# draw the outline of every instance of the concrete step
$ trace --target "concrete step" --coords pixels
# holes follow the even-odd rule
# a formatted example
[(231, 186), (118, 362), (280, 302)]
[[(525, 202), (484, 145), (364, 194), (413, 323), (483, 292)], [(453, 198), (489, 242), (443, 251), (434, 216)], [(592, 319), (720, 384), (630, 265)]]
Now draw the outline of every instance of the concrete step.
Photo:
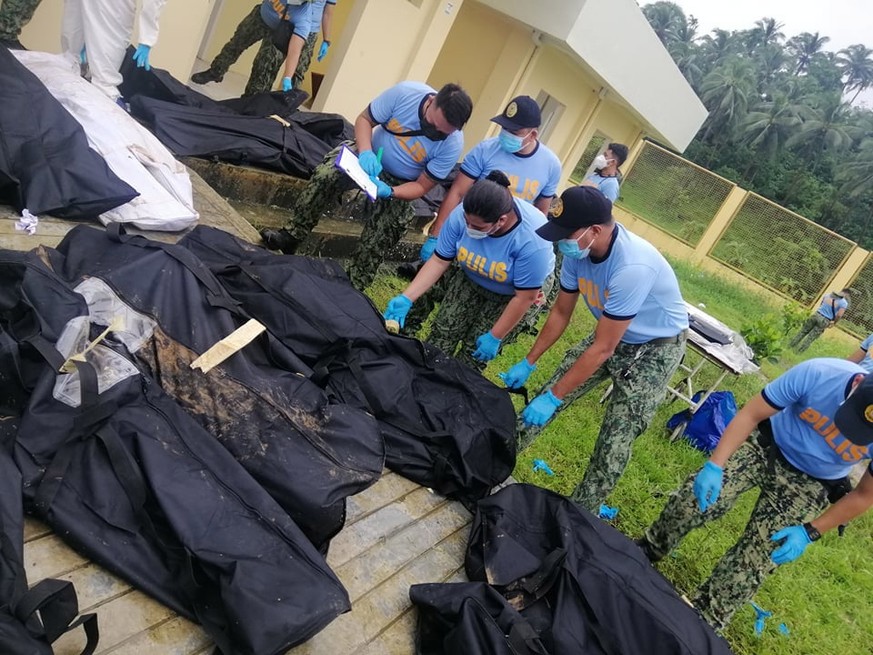
[[(304, 244), (303, 253), (317, 256), (341, 259), (350, 257), (357, 245), (364, 225), (353, 217), (354, 212), (350, 209), (346, 218), (323, 217)], [(281, 207), (260, 205), (242, 201), (230, 200), (230, 204), (257, 229), (268, 228), (279, 229), (289, 219), (289, 211)], [(411, 227), (398, 244), (387, 253), (385, 260), (395, 262), (417, 260), (419, 251), (424, 238), (421, 228)]]

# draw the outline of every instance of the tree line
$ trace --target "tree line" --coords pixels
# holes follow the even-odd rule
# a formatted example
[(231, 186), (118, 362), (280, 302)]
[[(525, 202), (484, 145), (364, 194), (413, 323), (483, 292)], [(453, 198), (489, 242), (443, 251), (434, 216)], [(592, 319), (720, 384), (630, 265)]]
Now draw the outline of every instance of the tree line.
[(778, 19), (764, 17), (745, 30), (714, 29), (708, 34), (699, 34), (697, 20), (671, 1), (659, 1), (643, 6), (644, 15), (710, 114), (684, 155), (693, 161), (866, 247), (873, 250), (873, 110), (856, 104), (859, 94), (873, 86), (873, 50), (859, 43), (835, 52), (827, 49), (829, 36), (805, 32), (787, 38)]

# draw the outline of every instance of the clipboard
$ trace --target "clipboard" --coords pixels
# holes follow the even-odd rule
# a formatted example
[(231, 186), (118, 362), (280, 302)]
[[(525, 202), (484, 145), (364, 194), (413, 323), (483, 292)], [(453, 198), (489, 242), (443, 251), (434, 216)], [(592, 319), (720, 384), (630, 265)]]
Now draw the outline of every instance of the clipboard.
[(363, 190), (372, 201), (375, 201), (377, 197), (377, 185), (372, 181), (367, 173), (360, 166), (358, 158), (352, 150), (343, 145), (340, 150), (334, 162), (335, 167), (342, 171)]

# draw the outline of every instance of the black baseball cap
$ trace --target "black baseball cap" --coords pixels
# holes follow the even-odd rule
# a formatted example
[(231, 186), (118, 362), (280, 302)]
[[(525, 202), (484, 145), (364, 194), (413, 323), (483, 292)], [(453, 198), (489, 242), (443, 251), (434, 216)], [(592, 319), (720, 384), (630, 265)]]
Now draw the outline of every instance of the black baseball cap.
[(834, 423), (844, 437), (855, 445), (864, 446), (873, 443), (873, 374), (868, 374), (845, 401), (837, 410), (834, 417)]
[(591, 186), (576, 186), (566, 189), (553, 204), (549, 212), (547, 223), (538, 228), (536, 232), (541, 238), (553, 242), (569, 238), (571, 234), (580, 229), (595, 225), (609, 223), (612, 219), (612, 202), (596, 188)]
[(538, 128), (541, 124), (541, 112), (539, 106), (534, 99), (529, 96), (518, 96), (511, 100), (501, 114), (492, 118), (491, 121), (510, 131), (515, 131), (526, 128)]

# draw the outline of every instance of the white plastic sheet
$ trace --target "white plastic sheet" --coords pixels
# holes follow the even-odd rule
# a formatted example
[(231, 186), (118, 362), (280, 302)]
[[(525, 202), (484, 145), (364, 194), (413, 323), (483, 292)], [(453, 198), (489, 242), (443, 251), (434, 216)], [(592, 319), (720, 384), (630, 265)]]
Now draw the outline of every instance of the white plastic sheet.
[(127, 223), (146, 230), (180, 231), (196, 223), (199, 215), (194, 209), (191, 181), (186, 169), (155, 137), (104, 94), (80, 76), (78, 62), (62, 55), (28, 51), (13, 51), (18, 60), (40, 79), (50, 92), (83, 127), (92, 148), (104, 158), (112, 171), (141, 194), (136, 199), (99, 216), (102, 223), (116, 222)]

